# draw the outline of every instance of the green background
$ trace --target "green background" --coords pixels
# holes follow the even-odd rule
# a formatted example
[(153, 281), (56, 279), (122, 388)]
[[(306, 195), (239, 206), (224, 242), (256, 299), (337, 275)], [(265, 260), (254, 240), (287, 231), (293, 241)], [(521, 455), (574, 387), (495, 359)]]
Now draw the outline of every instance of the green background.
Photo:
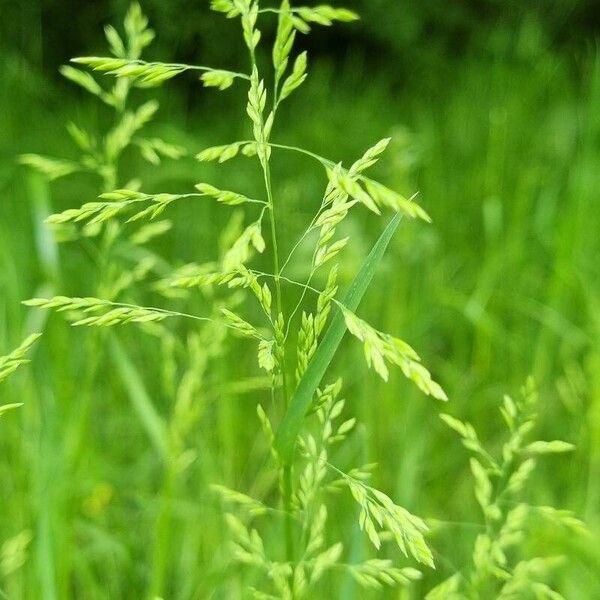
[[(451, 397), (447, 412), (472, 422), (492, 449), (501, 441), (498, 409), (503, 393), (515, 394), (530, 373), (540, 386), (540, 439), (564, 439), (577, 445), (575, 453), (542, 460), (530, 486), (529, 501), (573, 510), (591, 528), (591, 539), (578, 539), (548, 525), (526, 540), (533, 553), (567, 555), (569, 559), (550, 579), (567, 598), (600, 598), (600, 132), (600, 81), (599, 24), (594, 2), (427, 1), (357, 0), (348, 4), (364, 17), (357, 23), (316, 30), (298, 45), (309, 51), (309, 80), (281, 110), (276, 137), (349, 164), (383, 136), (394, 138), (376, 173), (383, 182), (409, 196), (416, 191), (434, 224), (403, 223), (359, 312), (368, 322), (413, 344)], [(101, 131), (111, 117), (107, 110), (57, 74), (72, 55), (105, 54), (102, 25), (121, 22), (126, 2), (29, 1), (0, 3), (0, 355), (17, 345), (27, 331), (43, 329), (45, 336), (32, 355), (33, 363), (0, 389), (2, 403), (20, 401), (25, 406), (0, 421), (0, 543), (26, 529), (32, 535), (20, 569), (0, 571), (0, 588), (10, 598), (140, 598), (146, 595), (159, 545), (169, 582), (164, 599), (231, 597), (222, 584), (222, 526), (219, 507), (206, 487), (213, 480), (244, 491), (256, 486), (263, 458), (253, 450), (258, 431), (254, 408), (265, 392), (228, 389), (224, 382), (257, 374), (253, 348), (234, 343), (211, 375), (211, 391), (199, 399), (202, 414), (190, 439), (201, 455), (175, 489), (167, 546), (159, 517), (166, 483), (139, 401), (148, 397), (159, 415), (168, 419), (173, 401), (161, 387), (161, 343), (132, 326), (100, 334), (70, 329), (60, 317), (47, 317), (20, 306), (22, 299), (59, 293), (72, 296), (92, 294), (98, 285), (98, 267), (90, 240), (58, 245), (42, 222), (47, 215), (95, 199), (99, 184), (93, 177), (75, 176), (50, 184), (17, 163), (18, 154), (30, 152), (75, 159), (78, 153), (63, 127), (70, 120)], [(376, 484), (416, 514), (447, 523), (431, 536), (439, 569), (405, 597), (423, 598), (423, 590), (467, 564), (479, 516), (471, 486), (467, 452), (438, 419), (439, 406), (426, 399), (397, 373), (386, 386), (365, 368), (359, 345), (346, 340), (337, 361), (351, 410), (362, 420), (354, 450), (379, 465)], [(121, 177), (140, 176), (147, 191), (188, 191), (199, 181), (250, 191), (261, 183), (249, 167), (197, 163), (192, 156), (202, 148), (248, 137), (243, 87), (221, 92), (203, 89), (193, 77), (183, 76), (156, 90), (137, 92), (139, 100), (156, 97), (162, 106), (150, 130), (189, 149), (189, 157), (154, 168), (131, 153), (123, 161)], [(147, 59), (207, 64), (242, 70), (246, 64), (237, 25), (209, 11), (204, 2), (146, 0), (142, 5), (158, 35)], [(151, 247), (174, 264), (211, 261), (228, 208), (182, 205), (168, 213), (175, 227)], [(307, 161), (283, 157), (274, 162), (276, 192), (285, 200), (280, 228), (287, 251), (309, 221), (324, 184), (324, 176)], [(342, 270), (342, 282), (348, 283), (381, 230), (382, 221), (360, 214), (345, 227), (353, 239)], [(153, 294), (141, 285), (134, 295), (142, 303)], [(81, 376), (93, 363), (96, 375), (91, 386)], [(367, 597), (347, 588), (343, 597)], [(265, 29), (264, 40), (273, 40), (274, 30)]]

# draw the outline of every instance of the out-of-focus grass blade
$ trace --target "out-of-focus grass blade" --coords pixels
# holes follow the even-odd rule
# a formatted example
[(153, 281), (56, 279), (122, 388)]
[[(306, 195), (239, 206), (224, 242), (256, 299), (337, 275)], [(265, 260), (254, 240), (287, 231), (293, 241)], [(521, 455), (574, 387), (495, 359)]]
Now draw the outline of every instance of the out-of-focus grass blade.
[(159, 455), (164, 459), (168, 456), (168, 444), (165, 424), (157, 412), (146, 389), (142, 378), (115, 336), (111, 336), (110, 343), (112, 355), (116, 366), (121, 375), (122, 380), (127, 390), (134, 409), (138, 415), (145, 430)]
[(9, 411), (9, 410), (21, 407), (24, 404), (20, 403), (12, 403), (10, 404), (0, 405), (0, 416), (5, 412)]
[[(280, 457), (288, 465), (291, 461), (296, 439), (314, 394), (334, 356), (346, 330), (346, 325), (342, 313), (338, 310), (305, 373), (298, 385), (285, 415), (278, 430), (275, 444)], [(344, 304), (352, 311), (356, 310), (374, 275), (376, 269), (402, 217), (398, 213), (391, 220), (374, 246), (351, 285), (344, 300)]]
[(28, 193), (32, 205), (35, 242), (39, 264), (45, 279), (54, 284), (58, 281), (60, 273), (60, 256), (57, 242), (51, 228), (45, 224), (45, 219), (53, 212), (50, 199), (49, 181), (36, 172), (28, 171), (26, 180)]

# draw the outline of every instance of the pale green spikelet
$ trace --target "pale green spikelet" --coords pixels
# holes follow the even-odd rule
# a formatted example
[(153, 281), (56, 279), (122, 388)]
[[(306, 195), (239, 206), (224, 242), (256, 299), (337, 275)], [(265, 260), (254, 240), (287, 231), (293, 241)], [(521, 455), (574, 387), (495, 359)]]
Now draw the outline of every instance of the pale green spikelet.
[(319, 337), (323, 331), (327, 322), (331, 309), (332, 302), (338, 291), (337, 281), (338, 271), (338, 266), (334, 265), (329, 273), (325, 288), (318, 298), (316, 315), (314, 321), (316, 336)]
[(24, 154), (19, 157), (20, 163), (28, 166), (43, 174), (50, 180), (54, 180), (82, 170), (82, 167), (76, 163), (70, 161), (42, 156), (35, 154)]
[(252, 142), (251, 143), (243, 142), (236, 142), (231, 144), (211, 147), (204, 150), (196, 155), (197, 160), (203, 162), (216, 160), (220, 163), (225, 162), (235, 157), (241, 152), (244, 156), (251, 157), (257, 154), (256, 144)]
[(421, 578), (422, 574), (417, 570), (413, 568), (402, 568), (394, 567), (392, 561), (383, 559), (371, 559), (361, 563), (351, 565), (347, 565), (347, 569), (354, 579), (364, 588), (379, 589), (386, 585), (392, 586), (397, 585), (406, 585)]
[(220, 70), (215, 69), (204, 73), (200, 77), (205, 87), (215, 87), (222, 91), (232, 86), (235, 80), (235, 75), (228, 71)]
[(187, 151), (183, 147), (168, 143), (159, 138), (151, 138), (149, 139), (137, 137), (132, 139), (132, 143), (139, 147), (142, 157), (150, 163), (154, 165), (160, 165), (163, 158), (179, 159), (185, 155)]
[(1, 382), (10, 376), (20, 366), (29, 362), (26, 356), (30, 349), (41, 336), (40, 332), (30, 335), (21, 343), (19, 347), (14, 350), (9, 354), (5, 356), (0, 356), (0, 382)]
[(289, 58), (295, 39), (295, 31), (293, 27), (292, 16), (289, 0), (283, 0), (280, 5), (276, 38), (273, 48), (272, 57), (277, 85), (287, 69)]
[(256, 328), (241, 317), (235, 313), (228, 309), (222, 307), (221, 311), (226, 321), (230, 327), (242, 336), (245, 337), (255, 338), (261, 340), (261, 336)]
[(434, 566), (432, 553), (425, 541), (424, 535), (429, 529), (425, 522), (394, 503), (387, 495), (380, 491), (350, 477), (346, 475), (346, 482), (354, 498), (361, 508), (361, 513), (359, 518), (360, 530), (364, 530), (372, 543), (378, 550), (381, 546), (381, 532), (389, 532), (402, 552), (407, 556), (412, 555), (415, 560), (430, 567)]
[(267, 512), (267, 508), (262, 504), (254, 499), (246, 495), (221, 485), (212, 484), (210, 488), (218, 494), (226, 504), (235, 506), (246, 512), (251, 516), (258, 516), (263, 515)]
[(296, 380), (300, 381), (305, 372), (309, 362), (316, 350), (317, 344), (317, 340), (315, 334), (314, 319), (313, 315), (302, 312), (302, 322), (298, 337), (297, 357)]
[(194, 187), (202, 194), (211, 197), (224, 204), (234, 206), (246, 203), (254, 203), (265, 204), (263, 201), (251, 199), (244, 195), (232, 191), (220, 190), (209, 184), (203, 183), (199, 183)]
[[(57, 296), (52, 298), (35, 298), (22, 302), (27, 306), (48, 309), (53, 309), (59, 312), (69, 312), (76, 316), (72, 320), (72, 326), (114, 326), (133, 322), (138, 323), (144, 323), (160, 321), (170, 317), (184, 316), (179, 313), (157, 308), (136, 306), (90, 297), (73, 297)], [(79, 318), (78, 315), (89, 315)]]
[(411, 346), (399, 339), (377, 331), (364, 321), (343, 306), (341, 307), (349, 332), (364, 343), (364, 353), (368, 366), (373, 368), (385, 382), (388, 378), (389, 371), (386, 365), (386, 361), (390, 362), (399, 366), (406, 377), (413, 381), (423, 392), (439, 400), (447, 400), (447, 396), (440, 386), (432, 379), (430, 374), (420, 362), (420, 358)]
[(296, 59), (293, 66), (292, 73), (284, 80), (278, 100), (281, 101), (288, 97), (299, 87), (303, 84), (307, 77), (307, 52), (302, 52)]
[(367, 150), (362, 157), (355, 162), (351, 167), (349, 171), (349, 175), (356, 175), (366, 170), (375, 164), (379, 160), (379, 156), (385, 151), (389, 144), (392, 138), (384, 138), (372, 147)]
[(29, 553), (29, 547), (33, 539), (33, 535), (30, 530), (24, 529), (15, 535), (4, 541), (0, 550), (0, 572), (4, 578), (7, 578), (15, 573), (25, 565), (27, 561)]
[(244, 265), (251, 259), (254, 251), (261, 253), (265, 250), (265, 243), (262, 236), (261, 225), (261, 220), (259, 219), (248, 226), (237, 239), (223, 257), (223, 267), (225, 271), (230, 271), (236, 269)]

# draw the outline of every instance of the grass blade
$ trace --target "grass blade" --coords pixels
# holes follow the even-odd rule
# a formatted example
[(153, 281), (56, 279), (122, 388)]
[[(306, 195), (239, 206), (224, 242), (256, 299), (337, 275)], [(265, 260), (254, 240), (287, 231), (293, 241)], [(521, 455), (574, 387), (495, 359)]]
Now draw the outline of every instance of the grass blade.
[[(314, 394), (331, 362), (346, 331), (346, 326), (342, 313), (338, 310), (305, 373), (298, 385), (291, 400), (290, 405), (282, 421), (277, 433), (275, 444), (280, 457), (287, 465), (291, 462), (296, 438), (301, 428), (306, 413), (310, 405)], [(344, 300), (344, 304), (352, 311), (356, 310), (374, 275), (376, 269), (402, 217), (397, 213), (388, 224), (364, 262), (359, 272), (353, 281)]]
[(114, 362), (120, 374), (134, 409), (138, 416), (148, 436), (159, 456), (165, 460), (168, 456), (168, 443), (167, 434), (164, 422), (155, 409), (145, 385), (143, 379), (116, 337), (111, 337), (110, 342), (110, 347)]

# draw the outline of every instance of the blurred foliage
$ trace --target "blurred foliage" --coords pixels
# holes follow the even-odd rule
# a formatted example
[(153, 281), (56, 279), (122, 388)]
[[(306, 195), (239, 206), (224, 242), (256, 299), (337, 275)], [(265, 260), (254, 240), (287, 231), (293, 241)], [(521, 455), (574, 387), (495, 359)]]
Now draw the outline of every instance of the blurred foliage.
[[(470, 51), (493, 52), (504, 47), (510, 41), (511, 33), (524, 28), (522, 44), (540, 43), (557, 48), (581, 47), (597, 33), (600, 26), (600, 18), (595, 0), (566, 0), (550, 3), (533, 0), (456, 0), (450, 3), (439, 0), (350, 0), (345, 4), (361, 15), (361, 21), (331, 36), (325, 31), (315, 31), (309, 42), (313, 56), (343, 57), (352, 52), (366, 54), (376, 65), (384, 54), (388, 60), (410, 61), (417, 60), (421, 65), (431, 61), (436, 62), (441, 53), (447, 56), (462, 56)], [(86, 3), (69, 0), (29, 0), (22, 2), (1, 1), (0, 11), (3, 16), (0, 26), (0, 45), (17, 50), (30, 61), (43, 63), (47, 68), (58, 65), (85, 48), (92, 50), (102, 46), (102, 26), (117, 19), (127, 8), (127, 0), (102, 0)], [(218, 58), (226, 64), (238, 64), (244, 58), (243, 49), (235, 29), (211, 17), (208, 0), (191, 3), (186, 0), (147, 0), (143, 6), (151, 22), (161, 24), (155, 53), (166, 60), (176, 58), (184, 63), (201, 59), (211, 64)], [(65, 15), (75, 16), (77, 27)], [(267, 34), (274, 35), (274, 25)]]
[[(317, 34), (305, 44), (312, 54), (309, 80), (297, 99), (282, 107), (283, 139), (349, 162), (376, 140), (391, 134), (390, 156), (378, 167), (381, 178), (408, 195), (416, 190), (434, 220), (433, 227), (402, 227), (362, 310), (366, 318), (416, 344), (451, 396), (448, 412), (477, 426), (481, 438), (497, 446), (496, 411), (503, 393), (516, 391), (531, 372), (541, 386), (540, 427), (546, 439), (563, 438), (578, 445), (574, 455), (539, 465), (530, 502), (569, 508), (585, 519), (594, 536), (588, 543), (549, 527), (527, 538), (532, 548), (570, 555), (569, 567), (559, 570), (556, 584), (567, 598), (600, 598), (600, 487), (600, 209), (600, 56), (597, 48), (598, 14), (594, 0), (537, 1), (356, 0), (352, 5), (364, 16), (361, 23)], [(1, 1), (0, 16), (0, 352), (17, 346), (25, 331), (46, 330), (28, 375), (25, 368), (0, 390), (3, 402), (25, 402), (25, 407), (2, 418), (0, 441), (0, 540), (11, 540), (11, 571), (0, 573), (0, 586), (11, 598), (140, 597), (146, 588), (162, 472), (136, 408), (136, 391), (115, 368), (115, 344), (95, 341), (52, 317), (47, 323), (18, 304), (25, 298), (58, 290), (74, 295), (88, 293), (96, 283), (96, 265), (88, 243), (58, 246), (41, 222), (49, 214), (95, 198), (98, 182), (90, 178), (47, 184), (15, 163), (19, 152), (39, 152), (69, 158), (77, 154), (63, 126), (71, 119), (100, 130), (110, 116), (57, 76), (57, 68), (72, 56), (102, 50), (102, 26), (124, 13), (126, 2), (54, 0)], [(431, 534), (439, 568), (412, 597), (468, 561), (477, 513), (469, 479), (467, 455), (438, 421), (436, 410), (396, 377), (385, 387), (356, 365), (352, 349), (340, 362), (345, 374), (347, 398), (369, 431), (360, 433), (357, 452), (381, 464), (380, 485), (408, 507), (443, 523)], [(178, 490), (169, 567), (172, 598), (203, 598), (220, 583), (222, 566), (214, 551), (220, 541), (219, 508), (205, 490), (209, 481), (265, 485), (254, 481), (259, 462), (254, 447), (254, 400), (244, 391), (217, 388), (202, 404), (202, 419), (194, 438), (202, 452)], [(242, 51), (235, 26), (210, 14), (205, 2), (146, 0), (144, 7), (158, 36), (151, 58), (207, 62), (227, 67), (237, 65)], [(217, 96), (189, 79), (158, 91), (161, 107), (153, 129), (193, 151), (239, 137), (243, 89)], [(205, 260), (227, 218), (225, 210), (205, 206), (173, 209), (174, 228), (151, 247), (175, 262)], [(309, 203), (325, 181), (305, 174), (303, 159), (285, 158), (274, 164), (290, 216), (281, 227), (289, 244), (303, 228)], [(117, 335), (128, 357), (129, 374), (138, 372), (160, 415), (170, 414), (170, 396), (162, 389), (158, 340), (128, 328)], [(124, 157), (123, 172), (143, 173), (149, 191), (185, 191), (201, 178), (219, 185), (220, 169), (185, 159), (156, 170), (132, 154)], [(102, 358), (88, 416), (78, 420), (80, 379), (91, 351)], [(250, 371), (254, 358), (228, 353), (228, 371), (216, 370), (211, 384)], [(352, 219), (347, 228), (366, 252), (378, 232), (368, 219)], [(255, 185), (257, 175), (242, 165), (226, 181), (232, 189)], [(357, 250), (349, 264), (359, 265), (363, 255)], [(358, 597), (351, 586), (343, 598)], [(244, 435), (233, 437), (233, 422)]]

